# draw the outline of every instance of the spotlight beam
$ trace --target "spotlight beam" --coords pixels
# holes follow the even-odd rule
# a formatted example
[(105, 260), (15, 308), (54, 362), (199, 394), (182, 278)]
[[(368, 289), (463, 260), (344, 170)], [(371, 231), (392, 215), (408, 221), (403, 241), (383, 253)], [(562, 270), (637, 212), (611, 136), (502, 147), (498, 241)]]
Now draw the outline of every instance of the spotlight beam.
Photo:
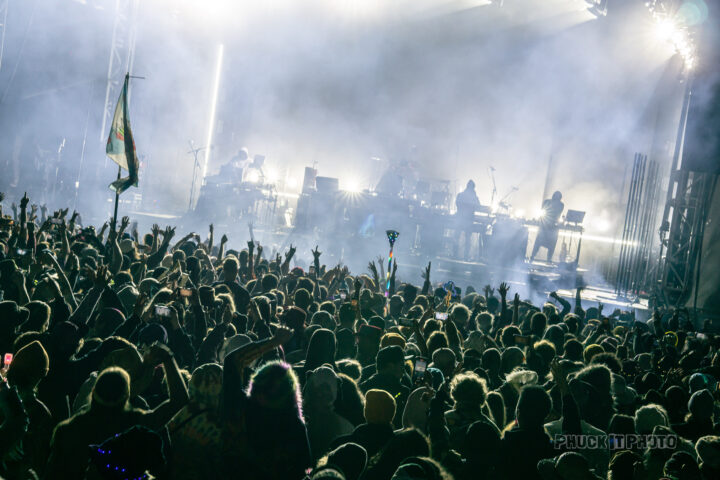
[(208, 127), (205, 155), (203, 166), (202, 176), (203, 180), (206, 177), (208, 165), (212, 148), (212, 143), (214, 131), (218, 96), (220, 79), (223, 61), (224, 51), (224, 44), (218, 46), (216, 67), (213, 85), (211, 105)]

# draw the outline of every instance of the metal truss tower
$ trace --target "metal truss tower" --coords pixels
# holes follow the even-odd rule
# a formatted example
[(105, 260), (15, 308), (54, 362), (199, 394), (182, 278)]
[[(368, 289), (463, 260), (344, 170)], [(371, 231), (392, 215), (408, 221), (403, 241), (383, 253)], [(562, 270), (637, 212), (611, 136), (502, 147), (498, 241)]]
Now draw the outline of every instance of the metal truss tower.
[[(113, 117), (116, 101), (118, 95), (126, 73), (131, 73), (133, 65), (137, 30), (136, 28), (139, 0), (116, 0), (115, 14), (109, 63), (108, 68), (102, 125), (100, 135), (100, 141), (104, 142), (107, 138), (107, 128)], [(128, 91), (128, 103), (130, 99), (130, 91)]]
[(4, 49), (5, 34), (6, 28), (7, 18), (8, 12), (9, 0), (0, 0), (0, 69), (2, 68), (2, 64)]
[(658, 306), (679, 307), (685, 303), (692, 290), (698, 259), (698, 255), (701, 250), (704, 229), (714, 178), (714, 174), (687, 170), (682, 166), (682, 154), (689, 107), (692, 94), (692, 78), (688, 78), (672, 166), (669, 177), (669, 183), (660, 231), (660, 250), (657, 274), (657, 287), (656, 298)]

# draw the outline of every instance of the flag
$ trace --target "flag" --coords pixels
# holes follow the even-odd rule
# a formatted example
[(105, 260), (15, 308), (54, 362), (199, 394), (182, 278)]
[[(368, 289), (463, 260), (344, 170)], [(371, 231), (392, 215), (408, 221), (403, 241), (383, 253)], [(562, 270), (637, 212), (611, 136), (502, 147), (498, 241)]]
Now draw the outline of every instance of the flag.
[(135, 146), (131, 130), (128, 112), (127, 94), (129, 79), (129, 74), (126, 74), (124, 84), (116, 106), (109, 136), (106, 147), (106, 153), (108, 157), (122, 168), (128, 171), (128, 177), (121, 178), (110, 184), (109, 188), (119, 194), (121, 194), (131, 186), (138, 187), (138, 176), (139, 164), (136, 153)]

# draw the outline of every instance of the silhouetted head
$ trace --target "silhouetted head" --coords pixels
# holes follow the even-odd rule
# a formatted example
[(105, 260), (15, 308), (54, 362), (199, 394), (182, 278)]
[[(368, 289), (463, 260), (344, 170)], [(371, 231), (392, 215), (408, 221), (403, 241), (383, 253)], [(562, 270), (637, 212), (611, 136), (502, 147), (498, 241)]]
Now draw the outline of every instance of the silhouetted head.
[(561, 192), (557, 191), (555, 191), (552, 196), (552, 200), (558, 201), (562, 199), (562, 195)]
[(475, 182), (472, 180), (468, 180), (466, 188), (469, 190), (475, 190)]

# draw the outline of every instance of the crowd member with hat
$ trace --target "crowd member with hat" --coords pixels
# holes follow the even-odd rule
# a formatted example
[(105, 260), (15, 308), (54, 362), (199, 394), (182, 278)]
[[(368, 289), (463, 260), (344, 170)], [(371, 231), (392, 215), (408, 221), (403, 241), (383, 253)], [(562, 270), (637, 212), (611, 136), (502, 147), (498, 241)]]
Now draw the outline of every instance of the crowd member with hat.
[(337, 437), (332, 443), (332, 447), (336, 447), (349, 442), (356, 443), (361, 446), (367, 451), (368, 457), (372, 457), (394, 436), (393, 425), (393, 420), (396, 415), (397, 406), (394, 398), (387, 391), (379, 389), (372, 389), (365, 392), (365, 402), (364, 411), (365, 423), (359, 425), (349, 434)]

